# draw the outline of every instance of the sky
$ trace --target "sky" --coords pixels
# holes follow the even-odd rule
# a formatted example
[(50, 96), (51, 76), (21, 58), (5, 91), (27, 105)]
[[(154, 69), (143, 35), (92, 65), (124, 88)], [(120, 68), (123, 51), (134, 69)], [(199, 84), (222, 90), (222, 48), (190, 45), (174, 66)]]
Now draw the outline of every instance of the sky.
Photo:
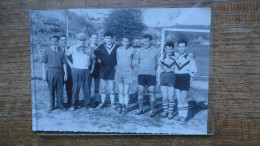
[[(211, 22), (211, 9), (209, 8), (152, 8), (142, 9), (141, 10), (143, 13), (144, 22), (147, 26), (152, 27), (170, 27), (177, 24), (182, 25), (200, 25), (209, 26)], [(98, 21), (102, 21), (108, 14), (111, 9), (69, 9), (69, 11), (74, 12), (77, 14), (81, 15), (83, 14), (88, 17), (96, 19), (97, 18), (102, 18)], [(54, 17), (62, 19), (61, 18), (61, 14), (63, 10), (58, 10), (44, 11), (40, 10), (42, 11), (37, 11), (40, 13), (50, 17)]]
[[(143, 13), (144, 21), (144, 22), (147, 26), (154, 27), (169, 27), (174, 25), (177, 23), (181, 25), (202, 25), (209, 26), (211, 22), (211, 9), (209, 8), (152, 8), (148, 9), (141, 9)], [(110, 9), (82, 9), (80, 10), (76, 10), (77, 12), (75, 13), (80, 13), (84, 12), (88, 13), (89, 16), (96, 18), (100, 17), (102, 18), (107, 15)], [(75, 11), (75, 9), (71, 11)]]
[(169, 27), (174, 25), (178, 23), (178, 24), (183, 25), (203, 25), (208, 26), (210, 25), (211, 15), (211, 9), (209, 8), (165, 8), (163, 9), (160, 8), (156, 9), (145, 9), (143, 14), (144, 18), (144, 23), (149, 26), (152, 27)]

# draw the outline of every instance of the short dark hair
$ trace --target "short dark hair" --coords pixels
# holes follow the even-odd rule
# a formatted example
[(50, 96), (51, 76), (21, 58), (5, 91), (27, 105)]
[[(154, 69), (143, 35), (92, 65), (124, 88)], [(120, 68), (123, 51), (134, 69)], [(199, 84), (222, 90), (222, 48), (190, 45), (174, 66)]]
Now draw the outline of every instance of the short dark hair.
[(108, 37), (107, 36), (113, 37), (114, 36), (112, 32), (108, 31), (106, 33), (105, 31), (104, 37)]
[(186, 47), (187, 45), (187, 41), (185, 40), (181, 40), (179, 41), (178, 41), (177, 45), (182, 44), (180, 43), (184, 43)]
[(122, 40), (125, 38), (129, 40), (130, 42), (130, 36), (128, 35), (123, 35), (122, 38)]
[(59, 37), (55, 35), (53, 35), (49, 37), (50, 42), (52, 38), (57, 38), (55, 39), (59, 40)]
[(98, 33), (94, 33), (90, 34), (90, 36), (91, 38), (93, 34), (94, 35), (98, 36)]
[(149, 38), (151, 41), (153, 39), (152, 35), (148, 34), (144, 34), (146, 35), (143, 35), (144, 40), (145, 39)]
[(168, 41), (165, 43), (165, 47), (168, 46), (174, 48), (174, 43), (172, 41)]

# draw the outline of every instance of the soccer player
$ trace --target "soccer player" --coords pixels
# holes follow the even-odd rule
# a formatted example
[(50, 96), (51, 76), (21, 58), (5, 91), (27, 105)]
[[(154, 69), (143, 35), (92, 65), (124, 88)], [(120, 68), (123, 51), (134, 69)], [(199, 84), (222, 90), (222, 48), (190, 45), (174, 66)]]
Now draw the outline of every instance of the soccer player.
[(177, 98), (178, 106), (177, 104), (178, 110), (178, 119), (183, 122), (186, 121), (187, 117), (188, 109), (187, 97), (189, 90), (191, 82), (197, 72), (197, 67), (193, 56), (191, 53), (187, 53), (186, 51), (187, 43), (186, 41), (180, 41), (176, 44), (178, 44), (178, 49), (180, 54), (177, 58), (176, 61), (176, 65), (177, 67), (175, 71), (176, 75), (175, 85), (174, 85)]
[[(58, 37), (53, 35), (49, 38), (50, 42), (50, 47), (44, 50), (42, 58), (42, 77), (43, 81), (47, 80), (50, 97), (50, 111), (52, 111), (56, 108), (55, 103), (55, 91), (56, 93), (57, 106), (59, 109), (63, 108), (63, 100), (62, 95), (63, 91), (64, 79), (65, 81), (67, 80), (66, 57), (64, 53), (61, 49), (58, 48)], [(46, 68), (47, 66), (47, 70), (46, 72)]]
[(168, 42), (166, 42), (165, 45), (164, 52), (160, 59), (160, 81), (161, 89), (163, 97), (162, 101), (163, 109), (164, 110), (161, 116), (163, 118), (169, 117), (167, 118), (169, 119), (173, 119), (174, 115), (174, 108), (175, 104), (174, 93), (175, 73), (176, 61), (176, 56), (178, 56), (178, 55), (174, 53), (174, 43), (170, 41)]
[(129, 47), (129, 39), (127, 36), (123, 36), (122, 39), (121, 44), (122, 42), (122, 46), (117, 49), (117, 55), (116, 53), (117, 60), (117, 64), (116, 71), (115, 80), (118, 84), (119, 92), (119, 99), (120, 107), (118, 108), (122, 108), (118, 111), (122, 112), (121, 111), (126, 114), (129, 100), (129, 87), (131, 82), (132, 84), (132, 76), (133, 68), (135, 63), (134, 62), (135, 49), (133, 47)]
[(104, 105), (106, 97), (106, 86), (108, 89), (108, 94), (110, 95), (111, 107), (113, 109), (117, 108), (116, 107), (115, 102), (115, 95), (114, 90), (115, 86), (114, 83), (115, 71), (115, 67), (117, 63), (116, 56), (117, 49), (119, 46), (113, 42), (113, 34), (110, 32), (106, 32), (104, 35), (104, 37), (105, 43), (100, 45), (94, 52), (95, 55), (97, 59), (97, 63), (99, 63), (99, 72), (101, 91), (101, 102), (97, 108), (97, 109), (101, 109)]
[(143, 96), (146, 85), (147, 86), (150, 100), (151, 113), (150, 113), (149, 117), (154, 117), (156, 114), (154, 110), (155, 102), (154, 92), (156, 83), (156, 68), (157, 70), (160, 55), (159, 50), (151, 45), (152, 37), (150, 34), (147, 34), (143, 36), (143, 48), (139, 49), (136, 55), (136, 64), (138, 68), (138, 84), (139, 92), (138, 99), (139, 109), (136, 115), (140, 115), (144, 113), (143, 106)]

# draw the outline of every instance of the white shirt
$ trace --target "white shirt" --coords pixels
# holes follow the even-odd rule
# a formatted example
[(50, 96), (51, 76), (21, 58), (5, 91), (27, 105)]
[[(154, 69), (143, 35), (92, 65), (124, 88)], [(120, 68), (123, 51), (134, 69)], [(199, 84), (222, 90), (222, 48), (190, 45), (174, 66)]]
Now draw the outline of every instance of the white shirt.
[(176, 61), (176, 66), (175, 73), (178, 74), (186, 74), (186, 73), (190, 74), (191, 77), (194, 77), (195, 76), (197, 72), (197, 68), (196, 63), (193, 57), (190, 57), (188, 53), (183, 53), (185, 54), (179, 54), (181, 55), (177, 56)]
[(75, 46), (70, 47), (66, 53), (68, 56), (71, 55), (72, 55), (73, 64), (73, 68), (80, 69), (87, 69), (89, 68), (90, 60), (90, 54), (89, 56), (86, 52), (86, 48), (85, 48), (82, 50), (81, 51), (79, 47), (76, 46), (78, 45), (73, 45)]

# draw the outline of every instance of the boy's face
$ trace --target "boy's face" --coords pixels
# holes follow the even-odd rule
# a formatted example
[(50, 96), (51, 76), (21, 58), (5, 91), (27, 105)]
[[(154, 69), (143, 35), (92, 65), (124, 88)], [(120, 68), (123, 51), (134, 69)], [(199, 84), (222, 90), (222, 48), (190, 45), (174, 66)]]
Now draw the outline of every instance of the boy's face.
[(67, 41), (66, 37), (61, 37), (59, 42), (60, 44), (60, 46), (66, 46)]
[(97, 44), (98, 40), (98, 36), (94, 34), (92, 36), (91, 34), (90, 42), (93, 44)]
[(148, 38), (144, 38), (143, 40), (143, 44), (145, 48), (146, 48), (150, 47), (151, 43), (151, 40)]
[(170, 46), (166, 46), (165, 49), (165, 51), (167, 55), (171, 55), (173, 52), (173, 48)]
[(134, 39), (133, 44), (135, 46), (140, 46), (141, 45), (141, 41), (138, 39)]
[(112, 43), (112, 37), (110, 36), (105, 36), (104, 41), (105, 39), (105, 43), (108, 45), (111, 45)]
[(186, 47), (185, 43), (182, 43), (178, 44), (178, 49), (181, 54), (185, 53), (186, 51)]
[(58, 42), (57, 38), (53, 37), (50, 39), (50, 43), (52, 47), (53, 46), (56, 47), (58, 43)]
[(129, 39), (125, 38), (123, 38), (121, 42), (123, 47), (126, 48), (128, 48), (129, 44)]

